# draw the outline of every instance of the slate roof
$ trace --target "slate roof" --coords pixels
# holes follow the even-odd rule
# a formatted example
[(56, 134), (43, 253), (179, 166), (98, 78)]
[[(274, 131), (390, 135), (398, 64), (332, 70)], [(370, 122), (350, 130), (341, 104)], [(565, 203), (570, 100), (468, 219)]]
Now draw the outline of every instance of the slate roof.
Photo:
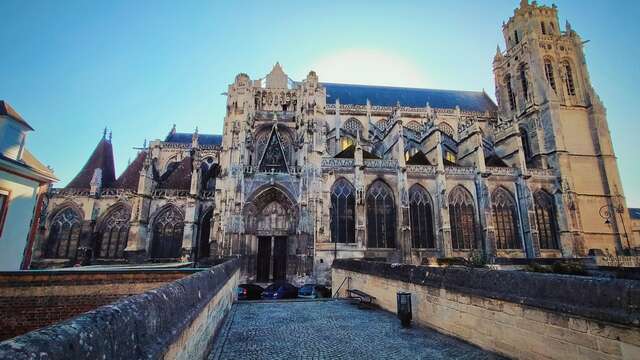
[(192, 171), (191, 166), (192, 158), (187, 156), (180, 162), (177, 166), (169, 175), (166, 179), (160, 182), (157, 188), (167, 189), (190, 190), (191, 184), (191, 179)]
[[(182, 133), (174, 132), (167, 135), (164, 141), (167, 142), (187, 144), (191, 144), (193, 133)], [(222, 135), (208, 134), (198, 134), (198, 143), (201, 145), (221, 145), (222, 141)]]
[(422, 151), (419, 151), (416, 153), (407, 160), (406, 164), (409, 165), (432, 165), (426, 156)]
[[(351, 145), (346, 148), (334, 156), (334, 158), (346, 158), (353, 159), (355, 156), (355, 145)], [(362, 151), (363, 155), (363, 159), (380, 159), (379, 157), (363, 149)]]
[(640, 220), (640, 208), (628, 208), (629, 214), (631, 218), (632, 219), (636, 220)]
[(485, 157), (485, 164), (486, 166), (495, 167), (509, 167), (501, 158), (494, 154)]
[(497, 110), (497, 106), (484, 92), (474, 91), (441, 90), (437, 89), (412, 88), (368, 85), (363, 85), (328, 83), (322, 83), (327, 93), (327, 104), (333, 104), (337, 98), (341, 104), (366, 105), (367, 98), (375, 106), (394, 106), (399, 102), (401, 106), (416, 107), (425, 107), (427, 103), (434, 108), (454, 109), (458, 105), (461, 110), (482, 112), (487, 111), (493, 112)]
[(117, 179), (114, 185), (115, 188), (120, 188), (133, 190), (137, 190), (139, 181), (140, 173), (144, 164), (144, 161), (147, 155), (146, 151), (139, 152), (134, 160), (128, 166)]
[(33, 131), (34, 129), (4, 100), (0, 100), (0, 116), (7, 116), (12, 118), (16, 121), (20, 123), (29, 129)]
[(90, 185), (95, 169), (99, 168), (102, 169), (102, 188), (111, 188), (115, 181), (115, 170), (112, 143), (103, 137), (100, 141), (83, 167), (73, 180), (65, 187), (67, 188), (82, 189), (90, 189)]

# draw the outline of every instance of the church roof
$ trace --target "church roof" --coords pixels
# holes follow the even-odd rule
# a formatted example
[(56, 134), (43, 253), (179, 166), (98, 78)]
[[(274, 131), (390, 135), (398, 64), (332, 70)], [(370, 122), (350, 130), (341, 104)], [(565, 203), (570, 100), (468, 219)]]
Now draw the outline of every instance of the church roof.
[(189, 190), (191, 186), (192, 164), (191, 165), (192, 160), (191, 157), (185, 157), (169, 175), (166, 179), (160, 182), (157, 188), (168, 189)]
[(485, 164), (486, 166), (495, 167), (509, 167), (503, 160), (494, 153), (490, 155), (485, 157)]
[(112, 143), (103, 136), (86, 163), (80, 171), (65, 188), (88, 189), (92, 186), (90, 184), (94, 174), (94, 170), (98, 168), (102, 169), (102, 188), (111, 188), (115, 181), (115, 170)]
[(636, 220), (640, 219), (640, 208), (628, 208), (629, 214), (631, 218), (632, 219)]
[(422, 151), (419, 151), (416, 153), (407, 160), (406, 164), (409, 165), (432, 165), (431, 163), (426, 156)]
[[(166, 136), (164, 141), (167, 142), (187, 144), (192, 144), (192, 139), (193, 133), (183, 133), (173, 132)], [(198, 143), (201, 145), (222, 145), (222, 135), (208, 134), (198, 134)]]
[(322, 83), (327, 93), (327, 103), (334, 103), (337, 98), (341, 104), (366, 105), (367, 98), (373, 106), (394, 106), (399, 102), (401, 106), (414, 107), (425, 107), (427, 103), (434, 108), (454, 109), (458, 106), (465, 111), (492, 112), (497, 110), (497, 106), (484, 92), (476, 91), (443, 90), (435, 89), (413, 88), (382, 86), (329, 83)]
[[(355, 156), (355, 145), (351, 145), (346, 148), (334, 156), (334, 158), (348, 158), (353, 159)], [(363, 155), (363, 159), (380, 159), (380, 158), (373, 154), (363, 149), (362, 151)]]
[(117, 179), (114, 185), (115, 188), (121, 188), (133, 190), (137, 190), (139, 181), (140, 173), (144, 164), (144, 161), (147, 155), (146, 151), (139, 152), (134, 160), (128, 166)]
[(10, 117), (19, 123), (28, 128), (28, 129), (33, 131), (34, 129), (4, 100), (0, 100), (0, 116), (6, 116)]

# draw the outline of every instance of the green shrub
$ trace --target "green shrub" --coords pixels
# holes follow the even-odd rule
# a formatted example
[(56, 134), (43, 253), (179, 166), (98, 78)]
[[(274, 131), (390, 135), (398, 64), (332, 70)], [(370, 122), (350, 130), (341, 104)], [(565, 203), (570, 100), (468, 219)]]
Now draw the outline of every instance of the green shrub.
[(554, 273), (573, 275), (587, 275), (584, 265), (580, 262), (574, 261), (569, 261), (565, 262), (557, 261), (552, 265), (552, 269)]
[(542, 265), (535, 262), (531, 262), (529, 265), (525, 266), (523, 270), (525, 271), (543, 273), (549, 273), (553, 272), (552, 268), (548, 266)]
[(468, 258), (466, 260), (467, 264), (465, 265), (472, 267), (486, 267), (489, 262), (489, 257), (483, 252), (479, 250), (472, 250), (469, 254)]

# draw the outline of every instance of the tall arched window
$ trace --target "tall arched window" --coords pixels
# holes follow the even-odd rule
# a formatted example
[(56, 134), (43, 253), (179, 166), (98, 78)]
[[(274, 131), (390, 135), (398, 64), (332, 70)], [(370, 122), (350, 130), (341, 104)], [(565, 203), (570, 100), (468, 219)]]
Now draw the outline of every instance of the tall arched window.
[(213, 217), (213, 208), (212, 208), (205, 212), (201, 215), (199, 233), (199, 239), (197, 247), (197, 259), (208, 258), (210, 255), (210, 246), (209, 239), (210, 241), (211, 228)]
[(529, 94), (527, 74), (527, 67), (524, 63), (520, 65), (519, 70), (520, 81), (524, 99), (526, 100), (529, 98)]
[(425, 189), (419, 185), (415, 185), (409, 190), (410, 204), (411, 238), (413, 248), (435, 248), (432, 209), (432, 203), (429, 195)]
[(367, 246), (371, 248), (395, 248), (396, 224), (396, 209), (393, 194), (390, 188), (382, 180), (377, 180), (369, 187), (366, 197), (367, 227)]
[(496, 245), (498, 249), (520, 249), (522, 248), (518, 229), (517, 212), (515, 201), (513, 197), (508, 191), (503, 188), (499, 188), (494, 191), (491, 198), (493, 214), (496, 232)]
[(546, 192), (541, 190), (534, 194), (535, 213), (536, 223), (538, 231), (541, 249), (559, 249), (559, 245), (557, 231), (557, 226), (554, 202), (552, 196)]
[(532, 155), (531, 149), (530, 145), (528, 132), (524, 128), (520, 128), (520, 136), (524, 153), (525, 157), (525, 161), (531, 159)]
[(181, 253), (183, 230), (184, 226), (182, 213), (174, 206), (170, 206), (166, 208), (155, 218), (153, 226), (153, 238), (151, 246), (151, 258), (179, 258)]
[(549, 85), (554, 91), (555, 92), (557, 92), (556, 87), (556, 85), (554, 75), (553, 65), (552, 65), (550, 60), (545, 58), (544, 63), (545, 75)]
[(468, 191), (461, 186), (457, 186), (449, 193), (449, 211), (451, 227), (451, 231), (452, 245), (453, 249), (471, 249), (475, 247), (475, 216), (472, 196)]
[(357, 134), (361, 134), (359, 135), (362, 136), (362, 129), (363, 127), (360, 121), (355, 118), (350, 118), (343, 124), (343, 129), (350, 133), (352, 136), (357, 137)]
[(512, 88), (511, 80), (511, 76), (512, 75), (508, 74), (505, 77), (504, 82), (507, 90), (508, 100), (509, 98), (510, 111), (514, 111), (516, 107), (516, 104), (515, 95)]
[(331, 219), (331, 241), (339, 243), (355, 243), (355, 188), (345, 179), (339, 179), (333, 186), (331, 194), (331, 207), (330, 211)]
[(566, 76), (565, 80), (565, 84), (567, 91), (567, 93), (572, 96), (576, 95), (574, 81), (572, 69), (570, 64), (567, 60), (562, 63)]
[(81, 227), (81, 218), (80, 214), (70, 207), (61, 210), (55, 215), (51, 221), (49, 234), (45, 253), (47, 258), (60, 258), (75, 259), (79, 242)]
[(100, 258), (123, 258), (125, 249), (127, 244), (131, 212), (128, 206), (121, 205), (110, 211), (100, 227), (96, 249), (96, 255)]

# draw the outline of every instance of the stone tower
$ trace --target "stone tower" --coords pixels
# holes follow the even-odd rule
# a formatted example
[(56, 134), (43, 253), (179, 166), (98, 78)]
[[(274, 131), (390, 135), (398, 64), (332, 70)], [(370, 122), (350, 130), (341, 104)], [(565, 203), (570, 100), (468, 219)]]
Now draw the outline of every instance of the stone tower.
[(607, 249), (612, 252), (625, 250), (632, 246), (627, 231), (630, 223), (607, 122), (605, 108), (591, 85), (583, 50), (584, 43), (567, 21), (564, 31), (560, 29), (556, 6), (544, 6), (522, 0), (512, 17), (502, 26), (506, 48), (504, 53), (498, 48), (493, 63), (500, 122), (515, 122), (519, 130), (525, 162), (525, 169), (553, 169), (558, 177), (557, 191), (553, 194), (560, 213), (558, 217), (564, 256), (583, 255), (591, 248)]

